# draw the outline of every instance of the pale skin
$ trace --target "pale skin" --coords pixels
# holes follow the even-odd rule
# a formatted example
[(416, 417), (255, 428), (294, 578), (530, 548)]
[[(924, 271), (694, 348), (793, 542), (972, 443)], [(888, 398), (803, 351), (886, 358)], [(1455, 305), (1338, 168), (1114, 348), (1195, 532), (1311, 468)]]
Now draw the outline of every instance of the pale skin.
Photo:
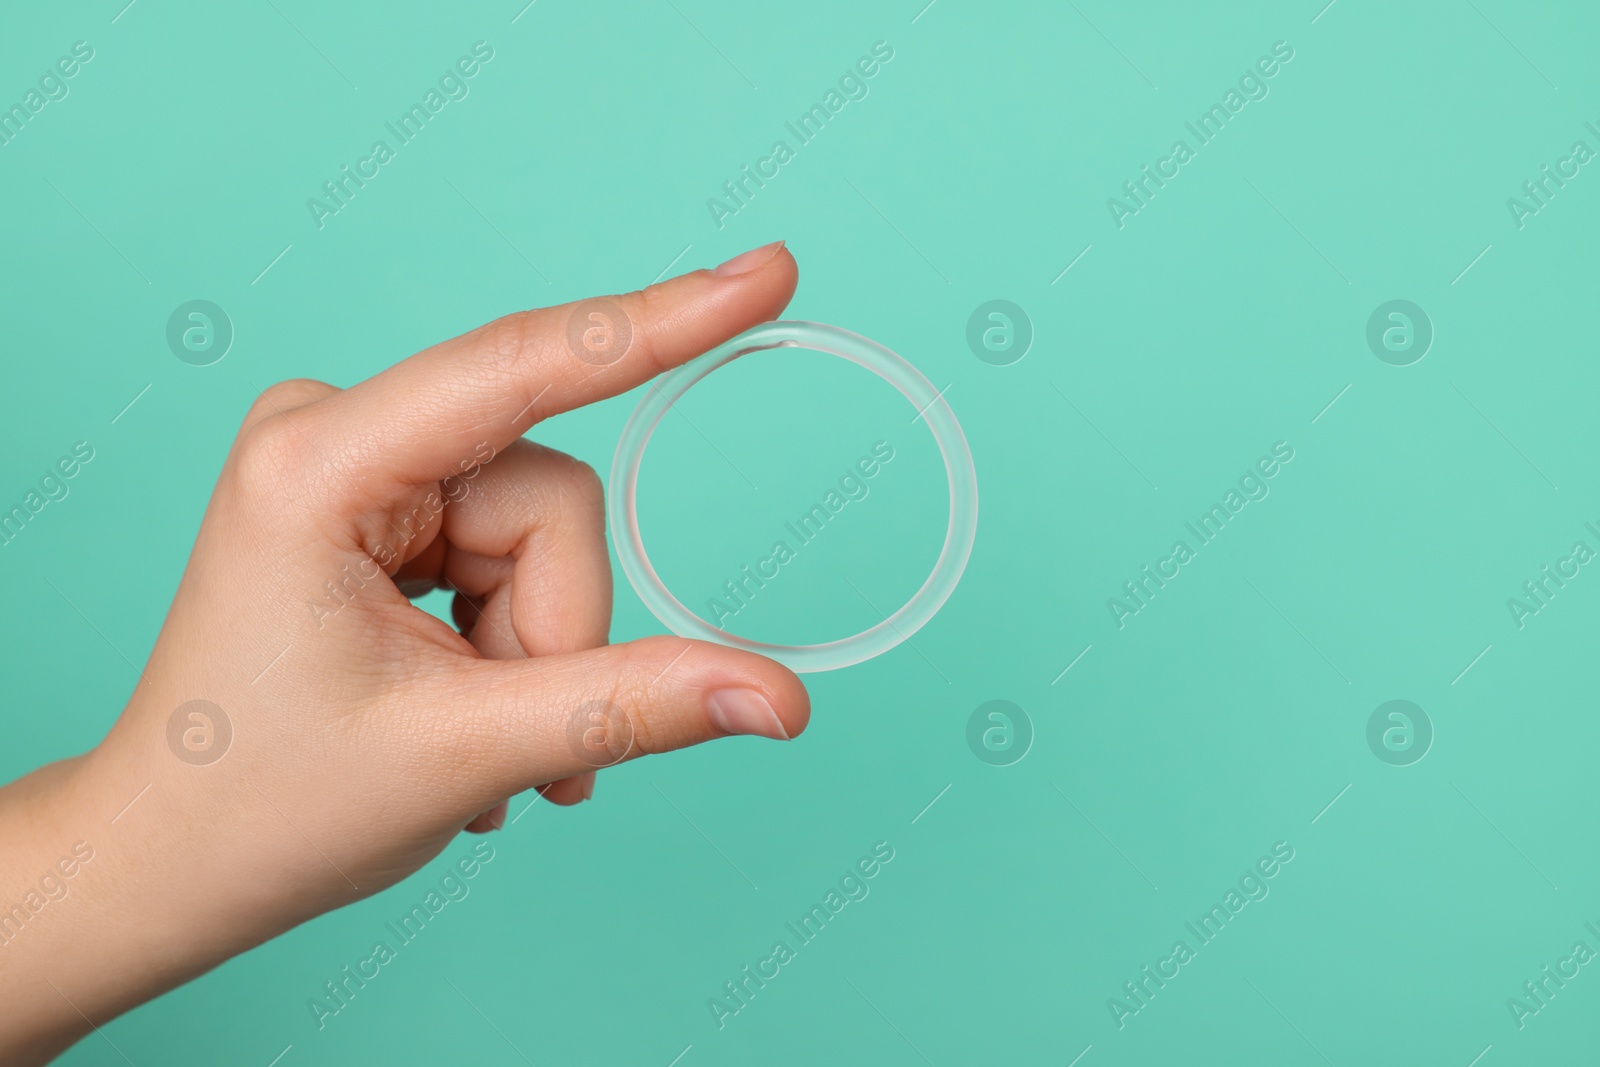
[[(798, 677), (772, 660), (731, 648), (663, 636), (609, 645), (612, 587), (600, 480), (588, 465), (521, 438), (542, 419), (629, 390), (783, 311), (797, 284), (797, 265), (781, 244), (612, 299), (632, 323), (633, 340), (619, 360), (602, 366), (576, 357), (567, 342), (571, 305), (516, 313), (432, 347), (349, 389), (301, 379), (269, 387), (247, 413), (215, 487), (173, 603), (129, 704), (99, 746), (0, 787), (0, 910), (19, 904), (84, 841), (94, 853), (64, 881), (70, 892), (0, 931), (0, 1063), (44, 1064), (104, 1022), (317, 915), (367, 897), (420, 869), (463, 831), (492, 832), (504, 824), (508, 798), (531, 788), (559, 806), (591, 798), (597, 766), (741, 733), (788, 740), (807, 726), (810, 702)], [(224, 756), (205, 766), (178, 757), (167, 732), (176, 708), (200, 698), (225, 710), (234, 732)], [(570, 722), (598, 701), (609, 701), (627, 721), (608, 736), (619, 750), (600, 762), (571, 743)], [(411, 604), (409, 598), (437, 588), (455, 591), (456, 630)], [(325, 584), (368, 574), (332, 600)]]

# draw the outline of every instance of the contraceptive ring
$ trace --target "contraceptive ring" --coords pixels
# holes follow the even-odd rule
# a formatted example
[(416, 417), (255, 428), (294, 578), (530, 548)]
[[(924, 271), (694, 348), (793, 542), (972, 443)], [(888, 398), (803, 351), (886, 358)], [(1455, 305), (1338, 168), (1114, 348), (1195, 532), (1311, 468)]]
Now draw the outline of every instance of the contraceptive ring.
[[(680, 636), (709, 641), (765, 655), (800, 673), (834, 670), (860, 663), (889, 651), (925, 625), (947, 601), (962, 576), (974, 545), (978, 511), (977, 479), (970, 447), (955, 415), (941, 393), (910, 362), (873, 340), (828, 324), (783, 319), (763, 324), (668, 372), (652, 383), (623, 430), (613, 461), (607, 492), (608, 524), (623, 571), (641, 600), (664, 625)], [(945, 464), (951, 505), (943, 548), (928, 578), (905, 605), (880, 623), (850, 637), (820, 644), (780, 645), (746, 639), (717, 628), (693, 613), (666, 588), (644, 550), (637, 513), (637, 486), (645, 446), (667, 411), (698, 381), (741, 356), (782, 347), (800, 347), (843, 358), (877, 374), (907, 398), (927, 424)]]

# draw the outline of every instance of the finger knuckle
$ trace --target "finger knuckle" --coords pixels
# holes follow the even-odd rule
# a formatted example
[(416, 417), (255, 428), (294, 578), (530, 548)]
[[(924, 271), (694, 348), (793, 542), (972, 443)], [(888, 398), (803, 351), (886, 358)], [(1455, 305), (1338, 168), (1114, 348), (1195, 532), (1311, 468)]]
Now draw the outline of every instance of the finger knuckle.
[(567, 453), (534, 442), (523, 440), (518, 445), (530, 472), (536, 472), (540, 482), (550, 487), (554, 497), (563, 509), (576, 505), (583, 512), (604, 515), (604, 484), (597, 470), (590, 464)]
[(562, 475), (567, 490), (575, 496), (584, 506), (597, 507), (603, 504), (604, 486), (598, 471), (587, 462), (568, 456)]
[(507, 315), (481, 326), (469, 336), (474, 355), (475, 385), (485, 385), (503, 389), (516, 405), (512, 410), (526, 413), (548, 385), (548, 381), (535, 381), (530, 375), (530, 368), (550, 362), (552, 347), (551, 332), (557, 328), (549, 309), (536, 309)]
[(625, 731), (618, 735), (627, 737), (626, 752), (617, 754), (619, 759), (624, 755), (628, 758), (660, 754), (674, 748), (663, 736), (660, 719), (649, 699), (649, 695), (642, 688), (629, 685), (620, 685), (613, 688), (610, 699), (606, 702), (627, 722)]
[(621, 705), (611, 700), (598, 699), (585, 701), (574, 708), (568, 720), (567, 739), (573, 756), (590, 769), (596, 769), (613, 765), (638, 754), (635, 718)]
[(653, 338), (652, 324), (662, 321), (676, 310), (681, 314), (681, 308), (673, 303), (664, 286), (658, 283), (630, 294), (622, 300), (625, 313), (630, 317), (632, 328), (632, 340), (629, 355), (638, 359), (658, 373), (669, 368), (660, 363), (660, 351)]
[(684, 747), (690, 740), (687, 729), (662, 699), (662, 690), (657, 685), (663, 672), (661, 664), (675, 665), (684, 658), (685, 641), (660, 635), (639, 640), (628, 645), (627, 659), (617, 672), (611, 700), (626, 711), (631, 723), (636, 754), (658, 754)]
[(259, 421), (243, 435), (236, 449), (236, 469), (239, 479), (247, 488), (266, 488), (281, 487), (307, 469), (315, 455), (309, 441), (285, 416), (274, 414)]
[(273, 384), (261, 392), (251, 406), (245, 420), (245, 425), (249, 426), (272, 416), (285, 413), (305, 406), (338, 391), (336, 387), (311, 379), (290, 379)]
[(544, 314), (542, 310), (513, 313), (487, 323), (477, 331), (476, 346), (484, 372), (497, 376), (513, 376), (531, 354), (535, 354), (542, 342)]

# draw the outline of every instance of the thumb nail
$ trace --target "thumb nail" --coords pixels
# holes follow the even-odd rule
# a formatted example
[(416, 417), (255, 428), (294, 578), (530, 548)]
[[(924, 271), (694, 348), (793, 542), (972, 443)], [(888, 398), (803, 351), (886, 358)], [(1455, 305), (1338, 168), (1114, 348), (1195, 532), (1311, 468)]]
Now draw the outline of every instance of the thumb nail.
[(751, 689), (723, 689), (711, 692), (707, 701), (708, 715), (714, 726), (726, 734), (735, 735), (756, 735), (785, 741), (791, 739), (769, 701), (759, 692)]
[(717, 276), (731, 276), (750, 272), (764, 265), (773, 258), (784, 245), (784, 241), (780, 240), (742, 253), (718, 266), (713, 272)]

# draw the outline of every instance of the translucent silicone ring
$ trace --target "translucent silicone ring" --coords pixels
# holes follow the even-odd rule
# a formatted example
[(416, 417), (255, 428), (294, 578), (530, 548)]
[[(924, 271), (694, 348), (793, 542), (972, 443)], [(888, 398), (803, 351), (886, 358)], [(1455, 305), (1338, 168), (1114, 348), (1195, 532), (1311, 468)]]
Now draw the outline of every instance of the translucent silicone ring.
[[(715, 642), (769, 656), (799, 673), (829, 671), (863, 662), (898, 646), (934, 617), (957, 586), (973, 549), (978, 515), (978, 488), (972, 454), (957, 418), (941, 394), (912, 364), (879, 343), (834, 326), (802, 321), (777, 321), (763, 324), (662, 376), (651, 385), (625, 427), (615, 453), (607, 493), (610, 532), (624, 573), (641, 600), (663, 624), (680, 636)], [(643, 455), (650, 438), (669, 408), (702, 378), (745, 354), (781, 347), (801, 347), (846, 359), (880, 376), (910, 400), (936, 441), (946, 467), (950, 504), (945, 540), (938, 559), (924, 584), (907, 603), (887, 619), (851, 637), (819, 644), (783, 645), (754, 641), (723, 631), (695, 615), (667, 589), (650, 562), (640, 535), (637, 508), (637, 486)]]

